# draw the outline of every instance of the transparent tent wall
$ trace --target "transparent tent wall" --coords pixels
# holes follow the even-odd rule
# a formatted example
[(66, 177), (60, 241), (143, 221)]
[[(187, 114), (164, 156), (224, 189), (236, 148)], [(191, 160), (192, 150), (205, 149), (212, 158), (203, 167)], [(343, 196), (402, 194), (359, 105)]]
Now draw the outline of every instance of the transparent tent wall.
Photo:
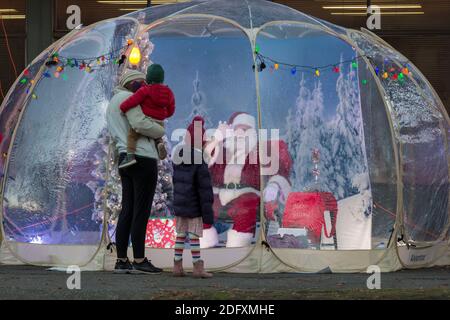
[[(24, 84), (21, 80), (27, 78), (23, 72), (10, 90), (8, 98), (4, 100), (2, 108), (0, 112), (0, 126), (1, 130), (0, 151), (2, 155), (0, 158), (1, 176), (4, 177), (5, 168), (10, 142), (21, 111), (26, 99), (32, 84), (28, 79)], [(31, 75), (30, 80), (36, 81), (37, 80), (35, 76), (49, 56), (49, 51), (44, 51), (26, 68), (28, 76)]]
[(184, 12), (188, 8), (195, 7), (205, 1), (203, 0), (194, 0), (189, 2), (181, 3), (164, 5), (152, 6), (152, 7), (133, 12), (126, 15), (123, 17), (129, 17), (137, 19), (141, 24), (149, 24), (159, 19), (163, 18), (168, 17), (175, 14)]
[(441, 112), (444, 114), (446, 111), (445, 107), (440, 100), (435, 91), (425, 77), (421, 71), (415, 66), (404, 56), (399, 52), (394, 49), (387, 43), (382, 39), (377, 36), (371, 32), (364, 29), (362, 30), (364, 38), (378, 44), (380, 49), (381, 49), (394, 60), (397, 61), (398, 65), (406, 66), (414, 76), (414, 80), (417, 84), (423, 94), (425, 99), (429, 99), (431, 104), (441, 108)]
[[(360, 85), (357, 54), (350, 45), (333, 35), (309, 25), (287, 23), (267, 26), (260, 31), (257, 40), (261, 55), (271, 58), (265, 60), (267, 68), (258, 74), (260, 87), (262, 128), (279, 130), (280, 141), (288, 148), (289, 160), (292, 164), (288, 178), (291, 190), (286, 193), (267, 194), (264, 200), (267, 223), (265, 227), (269, 244), (274, 248), (325, 249), (336, 250), (370, 249), (379, 243), (372, 244), (372, 226), (373, 222), (371, 182), (369, 178), (369, 167), (365, 146), (363, 116), (361, 112)], [(337, 64), (339, 70), (328, 68), (317, 75), (313, 66), (323, 66)], [(298, 69), (280, 64), (274, 65), (278, 62), (308, 67)], [(280, 153), (280, 166), (287, 162)]]
[[(103, 200), (101, 194), (104, 183), (104, 168), (108, 143), (105, 126), (105, 111), (117, 79), (118, 65), (111, 64), (92, 68), (94, 72), (90, 73), (75, 67), (66, 66), (63, 76), (59, 77), (55, 74), (55, 67), (45, 70), (50, 77), (45, 76), (38, 80), (34, 93), (36, 99), (31, 99), (24, 105), (18, 105), (17, 108), (25, 108), (23, 116), (16, 130), (16, 134), (9, 160), (3, 203), (3, 212), (5, 237), (8, 242), (61, 245), (88, 245), (93, 255), (101, 241), (103, 213)], [(60, 58), (75, 58), (82, 60), (112, 52), (116, 54), (137, 31), (137, 22), (131, 19), (117, 19), (113, 21), (100, 23), (81, 32), (61, 46), (58, 52)], [(34, 256), (40, 264), (51, 258), (35, 254)]]
[[(20, 106), (24, 105), (28, 95), (31, 98), (27, 93), (32, 84), (28, 81), (25, 83), (21, 83), (20, 80), (24, 76), (25, 70), (11, 87), (7, 95), (3, 101), (0, 113), (0, 164), (1, 186), (3, 187), (6, 166), (11, 139), (22, 109)], [(33, 75), (37, 73), (45, 60), (49, 57), (49, 51), (43, 51), (37, 58), (33, 60), (31, 64), (26, 67), (27, 73)], [(5, 236), (3, 230), (5, 217), (3, 217), (3, 213), (0, 213), (0, 219), (1, 223), (0, 228), (0, 242), (4, 241)], [(3, 194), (3, 189), (1, 192), (1, 197)], [(31, 78), (35, 81), (36, 77)]]
[[(378, 44), (380, 49), (396, 61), (397, 66), (405, 66), (413, 76), (412, 80), (418, 85), (420, 93), (425, 100), (433, 109), (438, 109), (433, 112), (440, 112), (442, 115), (442, 120), (441, 124), (444, 141), (444, 147), (446, 148), (447, 160), (450, 169), (450, 147), (448, 138), (450, 133), (450, 121), (445, 107), (434, 89), (424, 76), (422, 72), (405, 57), (380, 38), (368, 30), (363, 30), (364, 38)], [(447, 206), (447, 211), (450, 213)], [(448, 199), (450, 202), (450, 195)], [(450, 187), (449, 189), (449, 195), (450, 193)]]
[(408, 240), (419, 242), (429, 242), (438, 240), (446, 230), (449, 216), (449, 186), (448, 151), (446, 132), (448, 125), (447, 118), (442, 113), (440, 106), (432, 95), (430, 90), (422, 91), (423, 80), (419, 80), (419, 86), (416, 81), (417, 77), (415, 71), (410, 71), (407, 62), (404, 57), (387, 46), (360, 32), (352, 31), (350, 36), (370, 59), (374, 69), (378, 70), (380, 82), (386, 94), (385, 98), (389, 106), (390, 114), (394, 124), (396, 136), (398, 143), (401, 167), (400, 171), (403, 184), (403, 222)]
[(310, 16), (284, 5), (268, 1), (252, 0), (229, 0), (225, 1), (221, 0), (210, 0), (203, 3), (196, 3), (192, 6), (183, 10), (180, 14), (204, 14), (217, 15), (234, 21), (243, 27), (248, 29), (260, 27), (266, 23), (273, 21), (293, 21), (309, 23), (313, 25), (324, 25), (318, 20)]
[[(166, 144), (171, 154), (182, 143), (187, 128), (196, 114), (205, 118), (205, 128), (209, 130), (208, 135), (213, 134), (221, 122), (229, 122), (231, 116), (236, 112), (247, 113), (257, 124), (255, 77), (252, 69), (253, 61), (251, 44), (246, 33), (236, 26), (220, 19), (190, 16), (186, 17), (175, 17), (158, 22), (140, 35), (140, 45), (148, 50), (138, 68), (143, 72), (150, 63), (160, 63), (165, 70), (165, 82), (174, 92), (176, 99), (176, 110), (174, 116), (166, 120)], [(218, 247), (252, 246), (258, 237), (259, 167), (256, 163), (249, 170), (254, 173), (247, 192), (252, 198), (251, 202), (242, 201), (238, 198), (242, 191), (231, 190), (231, 194), (224, 189), (224, 185), (234, 181), (225, 181), (225, 158), (223, 163), (210, 162), (210, 168), (215, 194), (214, 209), (216, 221), (213, 227), (217, 230), (219, 237)], [(173, 248), (175, 237), (175, 224), (171, 201), (173, 196), (172, 173), (172, 159), (166, 159), (159, 164), (159, 179), (148, 227), (146, 244), (148, 248)], [(233, 229), (247, 234), (241, 239), (248, 239), (249, 243), (235, 243), (228, 238)], [(214, 151), (220, 153), (225, 152), (225, 144), (219, 144)], [(243, 258), (238, 255), (231, 254), (229, 264)], [(115, 194), (120, 194), (120, 183), (114, 183), (118, 188)]]
[(72, 37), (76, 31), (73, 31), (54, 43), (35, 58), (23, 71), (15, 82), (11, 87), (2, 103), (2, 106), (0, 112), (0, 151), (2, 156), (0, 158), (0, 167), (1, 177), (4, 178), (5, 167), (12, 136), (21, 112), (23, 108), (20, 107), (26, 104), (26, 99), (32, 99), (31, 90), (34, 83), (38, 81), (38, 74), (40, 70), (44, 65), (45, 61), (49, 58), (53, 48), (66, 39)]
[(394, 149), (395, 148), (392, 131), (387, 112), (387, 107), (369, 65), (362, 61), (358, 70), (361, 81), (361, 104), (365, 138), (365, 143), (373, 201), (372, 216), (372, 248), (386, 248), (393, 239), (394, 226), (397, 218), (397, 170), (396, 166), (397, 160)]

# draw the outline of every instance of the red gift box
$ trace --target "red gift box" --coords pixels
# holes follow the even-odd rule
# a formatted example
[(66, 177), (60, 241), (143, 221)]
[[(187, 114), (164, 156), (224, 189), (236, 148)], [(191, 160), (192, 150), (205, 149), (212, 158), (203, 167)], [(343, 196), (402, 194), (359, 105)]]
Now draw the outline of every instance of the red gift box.
[(160, 218), (150, 218), (147, 225), (145, 245), (148, 247), (155, 248), (174, 248), (176, 240), (176, 224), (174, 219)]

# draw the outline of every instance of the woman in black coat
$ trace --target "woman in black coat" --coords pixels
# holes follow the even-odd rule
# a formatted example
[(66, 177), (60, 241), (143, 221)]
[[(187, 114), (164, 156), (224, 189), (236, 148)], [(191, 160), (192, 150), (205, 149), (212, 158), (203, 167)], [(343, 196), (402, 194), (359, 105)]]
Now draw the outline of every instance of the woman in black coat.
[(211, 179), (207, 163), (203, 160), (204, 132), (204, 122), (203, 118), (196, 116), (192, 121), (187, 130), (185, 142), (177, 156), (174, 166), (173, 180), (174, 188), (174, 194), (173, 207), (176, 218), (176, 223), (177, 237), (175, 247), (175, 253), (173, 273), (176, 276), (185, 276), (182, 263), (182, 257), (186, 239), (189, 235), (189, 240), (194, 267), (193, 272), (194, 277), (203, 278), (209, 278), (213, 275), (204, 271), (204, 262), (200, 258), (200, 244), (199, 239), (203, 233), (203, 225), (212, 225), (214, 221), (214, 215), (212, 206), (214, 200)]

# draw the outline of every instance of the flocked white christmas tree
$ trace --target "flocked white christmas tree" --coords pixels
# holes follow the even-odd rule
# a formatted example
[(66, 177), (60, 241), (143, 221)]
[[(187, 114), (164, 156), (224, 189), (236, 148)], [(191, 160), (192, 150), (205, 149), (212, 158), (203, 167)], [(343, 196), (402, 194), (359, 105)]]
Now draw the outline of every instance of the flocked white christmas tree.
[(152, 206), (151, 211), (151, 218), (172, 218), (173, 216), (172, 208), (173, 194), (173, 186), (172, 177), (173, 173), (172, 166), (172, 162), (166, 158), (165, 160), (159, 161), (158, 166), (158, 179), (154, 197)]
[(196, 72), (196, 77), (193, 81), (193, 93), (191, 99), (191, 106), (192, 106), (190, 115), (186, 119), (186, 126), (190, 124), (192, 120), (195, 116), (201, 116), (205, 121), (205, 128), (212, 128), (212, 124), (210, 118), (208, 114), (207, 101), (205, 93), (201, 90), (200, 85), (201, 84), (198, 69)]
[[(294, 108), (290, 109), (287, 118), (287, 141), (290, 153), (293, 158), (293, 170), (291, 178), (294, 189), (300, 191), (315, 190), (332, 192), (337, 199), (342, 199), (360, 192), (353, 182), (354, 178), (360, 175), (367, 175), (367, 162), (364, 150), (364, 142), (357, 70), (351, 64), (346, 71), (341, 64), (340, 68), (341, 72), (336, 83), (336, 90), (338, 98), (338, 104), (336, 108), (336, 114), (330, 122), (324, 122), (324, 105), (322, 84), (319, 80), (313, 83), (312, 92), (309, 88), (303, 74), (300, 83), (299, 94)], [(319, 177), (316, 182), (314, 178), (313, 171), (314, 164), (311, 159), (311, 154), (316, 148), (320, 155), (320, 163), (318, 163)]]
[(367, 172), (367, 163), (363, 149), (364, 147), (363, 127), (359, 96), (359, 90), (357, 70), (354, 66), (349, 65), (348, 73), (345, 73), (344, 66), (340, 65), (342, 71), (339, 75), (336, 85), (336, 91), (338, 96), (339, 102), (336, 109), (336, 115), (329, 125), (329, 129), (331, 133), (331, 141), (330, 139), (332, 165), (333, 169), (328, 177), (331, 188), (337, 197), (341, 199), (349, 196), (358, 192), (357, 188), (354, 188), (352, 181), (353, 177)]
[(326, 173), (328, 170), (327, 165), (329, 162), (329, 151), (327, 147), (327, 134), (323, 119), (323, 107), (324, 109), (323, 95), (321, 82), (317, 81), (312, 92), (308, 89), (303, 74), (300, 84), (299, 94), (294, 110), (289, 110), (287, 122), (287, 129), (288, 133), (287, 138), (290, 153), (293, 158), (294, 167), (292, 181), (296, 190), (309, 190), (319, 188), (324, 191), (328, 189), (326, 184), (321, 175), (316, 182), (312, 171), (311, 152), (317, 149), (321, 155), (321, 160), (319, 164), (318, 171)]

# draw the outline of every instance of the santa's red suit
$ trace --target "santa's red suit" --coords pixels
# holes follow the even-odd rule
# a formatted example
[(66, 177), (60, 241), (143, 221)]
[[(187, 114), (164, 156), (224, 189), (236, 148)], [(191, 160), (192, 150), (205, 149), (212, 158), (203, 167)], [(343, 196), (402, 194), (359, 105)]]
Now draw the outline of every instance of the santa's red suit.
[[(211, 148), (205, 148), (205, 152), (210, 152), (210, 169), (214, 190), (215, 199), (214, 204), (215, 219), (229, 219), (233, 224), (232, 229), (227, 232), (227, 247), (241, 247), (250, 245), (255, 231), (257, 217), (259, 214), (261, 173), (260, 160), (258, 156), (258, 147), (255, 117), (246, 113), (234, 113), (231, 118), (227, 127), (236, 131), (241, 128), (248, 129), (247, 137), (250, 141), (246, 148), (240, 149), (233, 145), (232, 149), (227, 145), (227, 141), (236, 135), (226, 137), (221, 143), (217, 143)], [(288, 178), (292, 163), (286, 143), (279, 140), (265, 141), (264, 148), (272, 162), (262, 168), (275, 165), (273, 161), (279, 162), (275, 166), (278, 170), (262, 176), (265, 182), (264, 201), (271, 202), (275, 200), (284, 202), (291, 188)], [(200, 243), (203, 248), (212, 247), (218, 244), (218, 236), (216, 228), (212, 227), (204, 230)]]

